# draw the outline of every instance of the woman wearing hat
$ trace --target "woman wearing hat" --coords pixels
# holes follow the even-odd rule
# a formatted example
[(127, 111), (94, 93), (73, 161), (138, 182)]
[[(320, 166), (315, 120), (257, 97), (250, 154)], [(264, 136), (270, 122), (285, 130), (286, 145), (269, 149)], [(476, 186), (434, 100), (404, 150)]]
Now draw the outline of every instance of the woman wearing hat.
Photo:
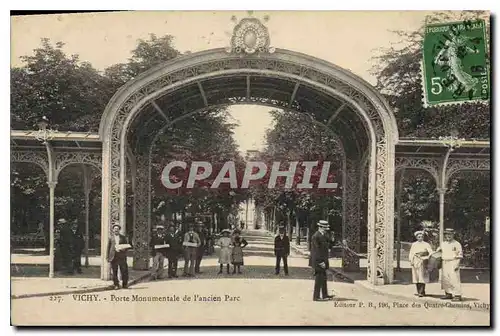
[(223, 265), (226, 264), (227, 269), (227, 273), (228, 275), (230, 270), (231, 256), (231, 247), (232, 241), (230, 237), (230, 230), (226, 229), (225, 229), (221, 231), (222, 237), (218, 240), (217, 245), (221, 248), (220, 251), (219, 259), (220, 269), (218, 273), (218, 274), (222, 274), (223, 270)]
[(429, 257), (433, 252), (430, 244), (423, 240), (424, 236), (424, 231), (418, 231), (414, 233), (416, 240), (411, 246), (409, 254), (409, 260), (411, 264), (412, 268), (412, 282), (416, 285), (417, 291), (417, 295), (421, 297), (425, 296), (425, 284), (429, 282), (429, 275), (427, 271), (426, 262), (429, 258)]
[(247, 246), (248, 244), (246, 240), (244, 238), (240, 237), (240, 232), (237, 228), (233, 233), (234, 237), (233, 238), (233, 247), (231, 256), (232, 262), (232, 263), (234, 265), (233, 272), (234, 275), (237, 271), (239, 275), (240, 274), (241, 274), (240, 266), (244, 265), (243, 256), (243, 248)]
[(442, 289), (446, 292), (442, 299), (451, 299), (454, 301), (461, 301), (461, 292), (460, 267), (460, 262), (463, 257), (462, 245), (454, 239), (454, 229), (445, 229), (444, 234), (444, 240), (438, 250), (442, 252)]

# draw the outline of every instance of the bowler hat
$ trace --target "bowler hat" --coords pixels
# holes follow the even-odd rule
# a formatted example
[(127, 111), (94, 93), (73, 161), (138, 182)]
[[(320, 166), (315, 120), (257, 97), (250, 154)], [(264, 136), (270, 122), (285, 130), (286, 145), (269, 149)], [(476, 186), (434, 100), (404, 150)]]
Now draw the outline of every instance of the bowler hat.
[(120, 230), (121, 228), (120, 224), (116, 223), (112, 225), (113, 230), (115, 227), (118, 227)]

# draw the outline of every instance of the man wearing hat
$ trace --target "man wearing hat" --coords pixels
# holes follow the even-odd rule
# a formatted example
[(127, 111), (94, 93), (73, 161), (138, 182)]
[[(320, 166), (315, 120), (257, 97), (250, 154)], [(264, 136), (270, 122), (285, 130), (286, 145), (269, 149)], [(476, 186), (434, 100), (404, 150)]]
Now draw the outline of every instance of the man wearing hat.
[(444, 239), (437, 251), (442, 251), (442, 289), (446, 292), (442, 299), (451, 299), (454, 301), (461, 301), (462, 292), (461, 294), (460, 267), (460, 262), (463, 257), (462, 245), (454, 239), (454, 229), (445, 229), (444, 234)]
[(168, 261), (168, 278), (172, 277), (177, 278), (178, 257), (181, 251), (182, 237), (176, 233), (176, 228), (173, 223), (169, 225), (168, 231), (166, 235), (166, 243), (171, 246), (166, 250)]
[(60, 252), (62, 267), (65, 273), (70, 274), (74, 274), (73, 267), (72, 239), (72, 233), (69, 224), (65, 218), (60, 218), (57, 222), (59, 229), (59, 236), (58, 243)]
[[(318, 223), (318, 231), (311, 237), (311, 245), (310, 264), (314, 271), (315, 278), (313, 298), (314, 301), (325, 301), (332, 298), (333, 296), (328, 295), (327, 288), (327, 270), (329, 267), (329, 246), (330, 242), (327, 233), (329, 226), (328, 222), (324, 220), (320, 220)], [(322, 297), (320, 299), (320, 291)]]
[(198, 220), (196, 223), (197, 225), (196, 232), (198, 235), (200, 240), (200, 244), (197, 249), (197, 252), (195, 266), (195, 273), (201, 273), (200, 268), (201, 263), (203, 256), (205, 252), (207, 241), (207, 237), (208, 235), (205, 229), (203, 222), (202, 222)]
[(411, 267), (412, 273), (412, 281), (416, 286), (417, 292), (416, 296), (422, 297), (426, 295), (425, 291), (426, 283), (429, 283), (429, 274), (427, 269), (427, 265), (429, 257), (431, 256), (433, 252), (430, 244), (424, 241), (424, 231), (416, 231), (414, 234), (416, 241), (412, 243), (409, 253), (409, 259)]
[(71, 230), (71, 242), (72, 272), (76, 272), (80, 274), (82, 273), (81, 264), (81, 258), (85, 245), (85, 241), (78, 224), (78, 221), (75, 219), (72, 225)]
[(198, 235), (194, 230), (194, 225), (190, 223), (188, 232), (184, 236), (183, 244), (184, 248), (184, 269), (183, 276), (192, 277), (194, 276), (194, 267), (196, 262), (198, 247), (202, 244)]
[(128, 244), (128, 241), (126, 237), (120, 233), (121, 226), (116, 222), (112, 227), (112, 234), (108, 242), (107, 253), (107, 259), (111, 264), (113, 276), (114, 289), (119, 289), (118, 270), (119, 268), (122, 278), (123, 288), (127, 288), (128, 284), (128, 275), (127, 254), (127, 250), (118, 245)]
[(153, 266), (151, 272), (151, 276), (152, 280), (156, 280), (162, 277), (164, 267), (164, 261), (167, 254), (167, 248), (163, 248), (155, 249), (155, 245), (163, 245), (168, 244), (166, 235), (164, 233), (164, 225), (156, 225), (156, 232), (152, 235), (150, 243), (150, 247), (151, 253), (153, 257)]
[(274, 250), (276, 258), (275, 274), (278, 275), (280, 271), (280, 265), (281, 259), (283, 259), (284, 273), (288, 276), (288, 269), (287, 258), (290, 253), (290, 242), (288, 237), (285, 233), (285, 227), (281, 226), (279, 228), (279, 234), (275, 237), (274, 244)]

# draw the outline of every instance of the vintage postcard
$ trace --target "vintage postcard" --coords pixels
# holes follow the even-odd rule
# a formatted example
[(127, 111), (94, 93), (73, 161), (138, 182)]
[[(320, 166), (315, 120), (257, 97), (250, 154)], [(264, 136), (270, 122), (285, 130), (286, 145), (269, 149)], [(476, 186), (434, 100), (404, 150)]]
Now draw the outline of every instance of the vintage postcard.
[(490, 12), (486, 11), (337, 11), (296, 12), (154, 11), (25, 15), (11, 16), (11, 127), (10, 136), (11, 186), (11, 324), (22, 326), (490, 326), (490, 194)]

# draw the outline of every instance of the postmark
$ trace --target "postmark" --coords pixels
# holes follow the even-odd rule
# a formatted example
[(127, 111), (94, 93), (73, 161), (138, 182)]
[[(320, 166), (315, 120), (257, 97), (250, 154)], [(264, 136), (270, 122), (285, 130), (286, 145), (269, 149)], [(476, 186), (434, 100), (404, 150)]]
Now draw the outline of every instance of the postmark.
[(467, 21), (435, 24), (425, 26), (423, 48), (422, 75), (423, 97), (424, 107), (470, 102), (488, 101), (490, 96), (490, 84), (488, 58), (486, 46), (486, 26), (483, 20)]

